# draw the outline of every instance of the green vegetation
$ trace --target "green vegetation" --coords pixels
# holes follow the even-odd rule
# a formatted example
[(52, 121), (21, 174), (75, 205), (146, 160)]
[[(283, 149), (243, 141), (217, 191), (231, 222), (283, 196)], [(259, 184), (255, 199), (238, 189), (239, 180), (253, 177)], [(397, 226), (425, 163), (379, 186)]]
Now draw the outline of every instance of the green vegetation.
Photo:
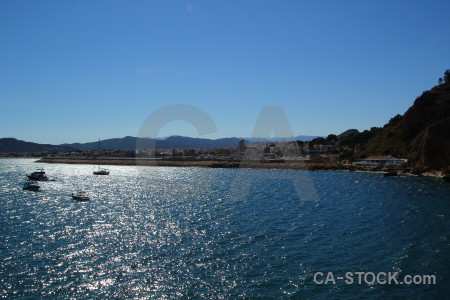
[(445, 71), (444, 76), (444, 81), (446, 84), (450, 84), (450, 69), (449, 69)]
[(337, 141), (338, 137), (334, 134), (329, 134), (326, 139), (327, 142), (330, 143), (335, 143)]
[(362, 132), (353, 134), (347, 135), (338, 139), (337, 144), (338, 146), (343, 147), (359, 148), (364, 145), (377, 134), (383, 129), (378, 127), (373, 127), (369, 130), (366, 130)]
[(322, 137), (319, 137), (314, 139), (309, 142), (309, 145), (324, 145), (328, 144), (326, 139)]
[(446, 168), (450, 163), (450, 71), (446, 70), (444, 77), (445, 82), (425, 92), (415, 100), (414, 105), (407, 110), (403, 116), (399, 115), (394, 117), (381, 129), (377, 129), (373, 131), (374, 135), (365, 142), (361, 142), (360, 152), (355, 153), (355, 158), (361, 158), (365, 156), (376, 155), (391, 155), (408, 159), (412, 164), (422, 168), (439, 169)]

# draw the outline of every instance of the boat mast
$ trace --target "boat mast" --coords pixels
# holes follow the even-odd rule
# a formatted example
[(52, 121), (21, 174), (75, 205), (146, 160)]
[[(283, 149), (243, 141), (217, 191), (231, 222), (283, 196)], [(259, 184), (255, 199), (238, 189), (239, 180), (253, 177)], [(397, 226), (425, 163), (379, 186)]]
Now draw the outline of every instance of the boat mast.
[[(98, 146), (98, 157), (100, 160), (100, 139), (99, 137)], [(98, 171), (100, 171), (100, 165), (98, 165)]]

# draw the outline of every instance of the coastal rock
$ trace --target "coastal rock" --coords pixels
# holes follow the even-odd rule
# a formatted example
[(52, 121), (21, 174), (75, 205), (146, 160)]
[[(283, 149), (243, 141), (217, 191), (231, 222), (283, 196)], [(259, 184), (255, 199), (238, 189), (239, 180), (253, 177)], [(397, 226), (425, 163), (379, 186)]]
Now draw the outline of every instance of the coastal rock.
[(358, 158), (374, 155), (392, 155), (396, 157), (408, 158), (411, 168), (423, 170), (429, 169), (436, 170), (441, 170), (447, 167), (450, 162), (450, 83), (445, 83), (437, 86), (430, 90), (425, 92), (415, 100), (414, 105), (407, 110), (403, 116), (399, 115), (391, 119), (389, 123), (384, 126), (382, 130), (362, 146), (358, 154)]

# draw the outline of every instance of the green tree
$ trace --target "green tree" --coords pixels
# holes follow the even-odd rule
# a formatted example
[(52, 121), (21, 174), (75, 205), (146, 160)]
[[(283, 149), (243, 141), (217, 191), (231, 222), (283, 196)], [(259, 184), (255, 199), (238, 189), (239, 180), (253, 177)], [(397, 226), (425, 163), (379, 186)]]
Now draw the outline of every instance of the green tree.
[(447, 69), (444, 74), (444, 79), (445, 83), (448, 83), (446, 84), (450, 83), (450, 69)]
[(322, 137), (317, 137), (319, 138), (316, 138), (310, 141), (310, 144), (315, 145), (321, 144), (324, 145), (328, 142), (327, 141), (326, 139)]
[(337, 141), (337, 136), (334, 134), (329, 134), (326, 139), (327, 142), (330, 143)]
[(394, 124), (401, 120), (403, 116), (399, 114), (396, 115), (396, 116), (390, 119), (388, 124), (391, 125), (389, 124)]

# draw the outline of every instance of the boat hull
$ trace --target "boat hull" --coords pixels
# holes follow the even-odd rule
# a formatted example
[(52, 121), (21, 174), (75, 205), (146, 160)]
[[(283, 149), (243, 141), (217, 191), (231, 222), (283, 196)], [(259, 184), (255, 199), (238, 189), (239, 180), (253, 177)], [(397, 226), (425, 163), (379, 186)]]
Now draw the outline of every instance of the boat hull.
[(94, 171), (93, 174), (96, 175), (109, 175), (109, 172), (97, 171), (98, 172)]
[(90, 200), (90, 197), (84, 192), (78, 192), (80, 193), (72, 194), (72, 198), (73, 200), (82, 201), (86, 201)]
[(74, 200), (81, 201), (88, 201), (91, 199), (88, 197), (82, 197), (76, 196), (72, 196), (73, 201)]
[(30, 174), (32, 175), (26, 175), (29, 180), (40, 181), (48, 181), (48, 177), (44, 175), (34, 175)]
[(41, 186), (30, 186), (28, 187), (23, 187), (23, 190), (30, 191), (39, 191), (40, 187)]

